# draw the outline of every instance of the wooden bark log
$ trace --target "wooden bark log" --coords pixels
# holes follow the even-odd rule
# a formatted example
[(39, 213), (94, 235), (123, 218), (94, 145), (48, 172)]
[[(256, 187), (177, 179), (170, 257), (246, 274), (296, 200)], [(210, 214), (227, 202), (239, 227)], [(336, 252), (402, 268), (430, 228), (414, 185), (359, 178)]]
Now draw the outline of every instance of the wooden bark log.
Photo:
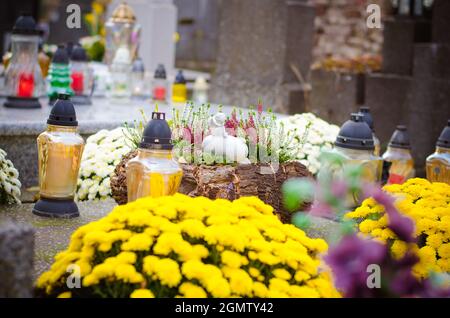
[[(284, 209), (283, 205), (281, 189), (283, 182), (290, 178), (297, 177), (313, 177), (306, 167), (298, 162), (289, 162), (280, 165), (276, 171), (269, 165), (257, 165), (253, 164), (243, 165), (217, 165), (213, 166), (203, 165), (193, 165), (183, 164), (183, 177), (179, 191), (181, 193), (192, 196), (204, 196), (211, 199), (222, 198), (230, 200), (234, 200), (242, 196), (257, 196), (263, 201), (273, 207), (275, 212), (283, 222), (290, 222), (291, 214)], [(113, 197), (119, 204), (127, 203), (126, 180), (125, 167), (127, 162), (137, 154), (131, 153), (124, 157), (122, 161), (115, 169), (115, 174), (111, 179), (111, 185)], [(305, 205), (303, 209), (308, 208)]]

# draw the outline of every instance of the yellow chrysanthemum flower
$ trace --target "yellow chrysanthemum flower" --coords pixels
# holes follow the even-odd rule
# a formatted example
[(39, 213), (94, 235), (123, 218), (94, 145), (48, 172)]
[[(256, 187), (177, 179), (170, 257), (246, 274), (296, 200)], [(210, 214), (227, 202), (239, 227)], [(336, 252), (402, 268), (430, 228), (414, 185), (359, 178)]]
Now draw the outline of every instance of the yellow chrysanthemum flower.
[(54, 265), (37, 280), (37, 288), (53, 297), (68, 291), (64, 282), (68, 274), (67, 267), (74, 264), (79, 266), (82, 279), (82, 287), (75, 296), (140, 297), (237, 297), (335, 297), (338, 293), (333, 287), (331, 277), (326, 277), (313, 284), (311, 282), (321, 277), (318, 269), (320, 265), (319, 255), (327, 250), (327, 243), (320, 239), (311, 239), (301, 230), (292, 225), (282, 224), (273, 213), (273, 209), (255, 197), (244, 197), (232, 202), (222, 199), (214, 201), (203, 197), (193, 198), (178, 194), (168, 197), (144, 198), (116, 208), (104, 218), (81, 227), (72, 234), (68, 249), (56, 256)]

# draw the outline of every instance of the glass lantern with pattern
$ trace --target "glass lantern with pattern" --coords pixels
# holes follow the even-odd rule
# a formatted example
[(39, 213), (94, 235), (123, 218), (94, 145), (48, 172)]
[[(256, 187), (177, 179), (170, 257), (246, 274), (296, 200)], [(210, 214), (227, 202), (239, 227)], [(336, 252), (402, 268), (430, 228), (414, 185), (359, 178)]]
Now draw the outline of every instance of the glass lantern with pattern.
[(136, 58), (140, 40), (141, 26), (137, 24), (135, 14), (132, 8), (124, 1), (113, 11), (112, 15), (105, 24), (106, 36), (105, 56), (104, 58), (106, 65), (111, 65), (116, 55), (116, 51), (121, 47), (125, 47), (129, 51), (130, 63)]
[(35, 20), (30, 15), (25, 15), (18, 18), (13, 28), (11, 38), (12, 55), (5, 72), (5, 92), (7, 96), (7, 100), (4, 104), (5, 107), (18, 108), (40, 108), (41, 105), (38, 99), (45, 91), (44, 82), (38, 60), (38, 49), (40, 38), (40, 33), (36, 26)]

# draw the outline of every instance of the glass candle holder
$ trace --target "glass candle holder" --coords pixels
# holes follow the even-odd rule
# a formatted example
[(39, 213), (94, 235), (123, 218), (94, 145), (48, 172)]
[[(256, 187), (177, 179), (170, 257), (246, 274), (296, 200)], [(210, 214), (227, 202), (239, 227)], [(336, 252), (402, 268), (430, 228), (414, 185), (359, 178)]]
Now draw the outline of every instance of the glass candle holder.
[(196, 78), (193, 89), (193, 101), (198, 104), (204, 104), (208, 102), (208, 92), (209, 86), (207, 82), (202, 76)]
[(69, 56), (66, 47), (63, 45), (59, 45), (52, 59), (47, 79), (48, 83), (48, 88), (49, 104), (52, 106), (60, 94), (66, 94), (70, 96), (75, 95), (71, 87), (71, 73), (69, 63)]
[(129, 52), (126, 47), (121, 47), (116, 51), (116, 55), (110, 69), (112, 85), (111, 86), (111, 96), (114, 98), (124, 98), (128, 99), (131, 95), (131, 69), (132, 67), (130, 63)]
[(435, 153), (431, 154), (426, 160), (426, 171), (427, 179), (432, 182), (441, 182), (445, 183), (450, 184), (450, 120), (448, 120), (447, 126), (443, 130), (438, 140), (436, 145), (436, 149)]
[(406, 126), (399, 125), (393, 134), (389, 143), (387, 150), (383, 155), (384, 165), (386, 171), (383, 175), (387, 178), (383, 181), (388, 184), (402, 184), (407, 180), (415, 176), (414, 161), (411, 152), (409, 137)]
[(136, 23), (136, 18), (133, 10), (129, 5), (123, 2), (113, 11), (112, 15), (105, 24), (106, 37), (105, 54), (104, 60), (107, 65), (111, 65), (114, 59), (117, 50), (121, 47), (126, 47), (130, 53), (130, 63), (134, 60), (137, 55), (140, 40), (141, 26)]
[(370, 111), (370, 108), (365, 106), (361, 106), (363, 107), (360, 107), (359, 112), (362, 114), (364, 122), (369, 126), (372, 131), (372, 135), (374, 143), (374, 155), (376, 156), (380, 156), (381, 154), (381, 148), (380, 141), (376, 135), (375, 136), (374, 122), (373, 117)]
[(152, 98), (156, 101), (158, 101), (167, 102), (167, 98), (169, 89), (169, 82), (167, 81), (166, 72), (164, 65), (160, 64), (159, 64), (156, 69), (154, 75), (153, 83), (152, 84)]
[(78, 132), (75, 110), (73, 105), (69, 99), (69, 95), (61, 94), (52, 109), (47, 124), (47, 129), (38, 136), (37, 140), (39, 164), (39, 187), (40, 199), (34, 207), (33, 213), (41, 216), (58, 217), (73, 217), (79, 215), (78, 209), (74, 201), (80, 164), (85, 142)]
[(187, 92), (186, 81), (183, 74), (182, 70), (179, 70), (177, 74), (174, 82), (172, 86), (172, 101), (178, 103), (185, 103), (187, 100)]
[(145, 67), (143, 62), (141, 58), (136, 58), (132, 65), (131, 74), (131, 84), (132, 96), (135, 98), (141, 99), (146, 97), (148, 96), (146, 87), (145, 82)]
[(39, 30), (37, 30), (35, 20), (30, 16), (22, 16), (17, 19), (12, 32), (11, 41), (12, 55), (5, 72), (5, 92), (8, 97), (4, 105), (5, 107), (20, 108), (37, 108), (42, 107), (38, 99), (44, 92), (44, 83), (41, 70), (38, 61)]
[(147, 125), (144, 131), (143, 138), (138, 149), (138, 155), (127, 163), (126, 170), (127, 178), (128, 202), (134, 201), (142, 197), (156, 197), (175, 194), (178, 190), (181, 183), (183, 173), (181, 168), (172, 156), (171, 131), (165, 119), (165, 113), (152, 112), (152, 119)]
[(91, 96), (93, 92), (93, 84), (94, 80), (93, 71), (89, 64), (89, 60), (86, 52), (82, 46), (78, 45), (73, 48), (70, 58), (71, 86), (74, 93), (72, 100), (73, 103), (79, 105), (91, 105)]
[[(361, 113), (351, 113), (351, 119), (343, 124), (336, 139), (333, 151), (340, 156), (343, 160), (342, 164), (333, 167), (325, 166), (321, 169), (330, 169), (335, 177), (343, 178), (345, 170), (351, 166), (358, 166), (362, 171), (362, 180), (366, 182), (373, 183), (380, 182), (382, 171), (382, 158), (374, 155), (374, 143), (371, 129), (365, 122)], [(359, 205), (359, 197), (355, 194), (346, 199), (344, 203), (347, 208), (352, 208)]]

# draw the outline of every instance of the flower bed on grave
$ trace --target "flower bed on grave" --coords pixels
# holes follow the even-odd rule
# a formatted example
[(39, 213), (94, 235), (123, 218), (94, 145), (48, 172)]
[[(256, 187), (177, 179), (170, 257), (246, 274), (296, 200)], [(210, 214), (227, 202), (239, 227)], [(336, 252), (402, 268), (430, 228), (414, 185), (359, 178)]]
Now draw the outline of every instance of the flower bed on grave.
[[(222, 199), (212, 200), (202, 197), (193, 198), (179, 194), (173, 196), (154, 198), (148, 197), (117, 207), (106, 217), (81, 227), (73, 233), (68, 249), (56, 256), (54, 265), (37, 280), (37, 295), (48, 297), (242, 297), (340, 297), (327, 273), (319, 270), (320, 261), (319, 255), (327, 250), (327, 244), (321, 239), (311, 239), (301, 230), (292, 225), (282, 224), (272, 212), (272, 208), (255, 197), (246, 197), (231, 201)], [(66, 283), (68, 275), (67, 268), (72, 265), (79, 265), (82, 282), (82, 287), (69, 289)]]
[(358, 228), (361, 233), (388, 244), (391, 252), (396, 259), (401, 258), (407, 252), (412, 250), (419, 256), (420, 262), (413, 268), (414, 274), (420, 277), (427, 277), (431, 271), (436, 272), (450, 272), (450, 185), (442, 183), (431, 183), (425, 179), (413, 178), (401, 185), (387, 185), (383, 189), (398, 198), (397, 207), (400, 212), (414, 220), (417, 242), (407, 243), (399, 239), (388, 227), (388, 218), (382, 205), (378, 204), (372, 199), (367, 199), (355, 211), (348, 213), (345, 217), (359, 221)]
[[(266, 203), (274, 207), (275, 212), (285, 223), (290, 221), (290, 213), (283, 208), (281, 193), (281, 186), (284, 181), (293, 177), (312, 177), (310, 171), (300, 162), (302, 146), (307, 138), (310, 125), (308, 121), (301, 133), (296, 129), (287, 130), (284, 122), (278, 121), (275, 115), (270, 112), (265, 116), (260, 106), (257, 111), (250, 110), (247, 114), (234, 110), (231, 116), (227, 118), (224, 124), (226, 132), (234, 138), (238, 138), (250, 148), (255, 149), (253, 157), (249, 150), (245, 163), (233, 161), (227, 161), (226, 157), (212, 155), (202, 150), (201, 144), (211, 132), (209, 106), (196, 107), (191, 104), (186, 106), (182, 113), (174, 111), (171, 126), (176, 158), (183, 168), (183, 178), (179, 192), (193, 196), (205, 196), (212, 199), (221, 198), (233, 200), (243, 196), (257, 196)], [(116, 168), (111, 178), (112, 197), (120, 204), (127, 203), (126, 171), (125, 167), (128, 161), (136, 156), (138, 152), (134, 151), (125, 156)], [(132, 129), (128, 138), (137, 145), (140, 140), (139, 129)], [(272, 165), (270, 161), (274, 156), (278, 162), (280, 166)], [(272, 152), (271, 145), (277, 141), (276, 153)], [(262, 153), (266, 156), (264, 161), (260, 151), (264, 147)]]
[(7, 154), (4, 150), (0, 149), (0, 204), (9, 204), (20, 203), (20, 199), (21, 193), (20, 189), (21, 187), (21, 183), (19, 180), (19, 174), (17, 170), (14, 166), (11, 160), (7, 159)]

